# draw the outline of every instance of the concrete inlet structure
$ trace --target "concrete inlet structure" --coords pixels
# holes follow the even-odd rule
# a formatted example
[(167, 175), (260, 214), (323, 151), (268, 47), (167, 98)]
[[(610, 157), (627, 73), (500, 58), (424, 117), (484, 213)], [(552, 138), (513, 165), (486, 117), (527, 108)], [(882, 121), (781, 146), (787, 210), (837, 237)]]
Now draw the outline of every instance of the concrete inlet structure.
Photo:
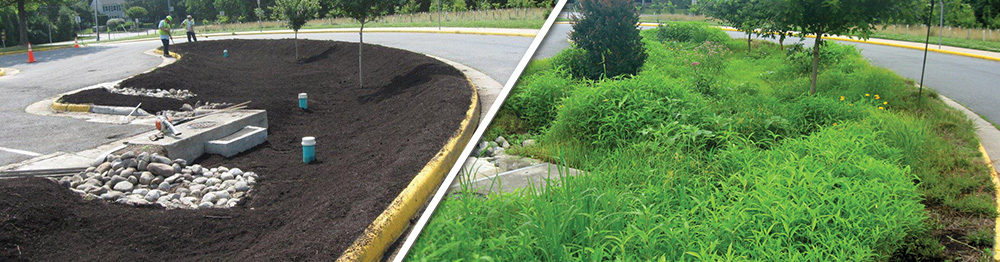
[(167, 135), (162, 139), (152, 141), (148, 137), (160, 131), (154, 131), (129, 141), (127, 145), (148, 145), (162, 147), (167, 151), (167, 157), (174, 159), (179, 158), (191, 162), (205, 153), (213, 153), (229, 157), (251, 148), (266, 141), (268, 124), (266, 110), (240, 110), (211, 114), (195, 120), (175, 126), (176, 130), (181, 133), (180, 137)]

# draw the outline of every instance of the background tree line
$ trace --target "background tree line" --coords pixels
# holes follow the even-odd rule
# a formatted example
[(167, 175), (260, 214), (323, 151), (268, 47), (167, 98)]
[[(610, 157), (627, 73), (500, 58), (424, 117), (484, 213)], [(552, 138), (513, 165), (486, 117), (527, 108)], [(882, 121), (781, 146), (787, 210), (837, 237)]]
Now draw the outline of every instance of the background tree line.
[[(90, 6), (93, 0), (0, 0), (0, 30), (5, 36), (7, 46), (49, 42), (49, 26), (51, 25), (51, 40), (55, 42), (72, 40), (74, 34), (82, 30), (87, 31), (95, 26), (94, 11)], [(257, 1), (251, 0), (171, 0), (170, 4), (173, 8), (173, 12), (168, 12), (167, 0), (125, 0), (125, 20), (110, 19), (106, 16), (100, 14), (96, 24), (115, 28), (128, 27), (150, 28), (169, 13), (175, 17), (178, 23), (188, 15), (192, 15), (199, 24), (210, 23), (251, 22), (259, 20), (283, 20), (275, 10), (277, 0), (259, 0), (259, 7)], [(389, 0), (392, 7), (388, 9), (386, 14), (401, 14), (439, 11), (462, 11), (507, 8), (523, 8), (547, 6), (554, 6), (554, 0)], [(326, 18), (345, 17), (344, 12), (338, 9), (337, 0), (316, 0), (318, 7), (314, 16), (309, 18)], [(78, 24), (76, 17), (81, 17)], [(139, 24), (132, 24), (137, 19)]]

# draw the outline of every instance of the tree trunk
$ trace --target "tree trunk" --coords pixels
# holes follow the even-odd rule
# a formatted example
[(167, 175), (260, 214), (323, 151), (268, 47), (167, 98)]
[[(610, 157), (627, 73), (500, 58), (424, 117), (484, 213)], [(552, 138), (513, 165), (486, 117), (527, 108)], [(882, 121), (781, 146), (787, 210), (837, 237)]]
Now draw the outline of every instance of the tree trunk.
[(752, 30), (751, 30), (747, 32), (747, 37), (748, 51), (748, 55), (750, 54), (752, 50), (751, 41), (752, 33), (751, 35)]
[(779, 38), (779, 47), (781, 51), (784, 51), (783, 46), (783, 42), (785, 39), (786, 35), (783, 33), (782, 32)]
[(294, 37), (293, 44), (295, 48), (295, 59), (298, 60), (299, 58), (299, 54), (297, 46), (297, 30), (293, 30), (294, 34), (293, 33)]
[(817, 78), (819, 67), (819, 50), (822, 39), (822, 32), (818, 32), (816, 37), (814, 45), (813, 55), (812, 70), (811, 79), (810, 94), (815, 96), (817, 84)]
[(359, 83), (359, 88), (363, 88), (362, 62), (362, 48), (364, 44), (363, 41), (363, 31), (365, 23), (363, 21), (359, 24), (361, 24), (359, 32), (358, 58), (359, 64), (358, 63), (359, 71), (358, 73), (359, 77), (358, 81)]
[(28, 45), (27, 24), (27, 17), (25, 5), (25, 0), (17, 0), (17, 13), (19, 25), (19, 45)]

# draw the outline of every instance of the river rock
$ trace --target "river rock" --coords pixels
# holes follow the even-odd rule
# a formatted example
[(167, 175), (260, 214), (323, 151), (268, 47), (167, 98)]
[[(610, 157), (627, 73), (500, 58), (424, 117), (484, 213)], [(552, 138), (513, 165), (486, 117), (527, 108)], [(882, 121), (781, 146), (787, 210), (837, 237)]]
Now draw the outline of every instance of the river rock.
[(533, 146), (537, 143), (536, 140), (532, 139), (529, 139), (522, 141), (522, 147), (529, 147)]
[(204, 194), (201, 199), (201, 202), (213, 203), (219, 198), (213, 193), (215, 192), (210, 192)]
[(157, 155), (158, 154), (155, 154), (151, 156), (151, 163), (155, 163), (166, 164), (168, 165), (172, 163), (172, 162), (169, 158)]
[(228, 172), (221, 174), (219, 178), (222, 180), (230, 180), (235, 178), (235, 177), (232, 173)]
[(105, 162), (101, 164), (95, 169), (96, 174), (97, 173), (103, 173), (111, 169), (112, 165), (111, 163)]
[(135, 157), (135, 155), (133, 151), (129, 151), (124, 153), (120, 156), (120, 159), (130, 159)]
[(121, 181), (114, 185), (113, 189), (116, 191), (128, 191), (133, 189), (134, 185), (128, 181)]
[(245, 181), (237, 181), (234, 186), (235, 190), (239, 191), (244, 192), (249, 190), (249, 186), (247, 182)]
[(160, 176), (169, 176), (175, 173), (174, 168), (170, 165), (163, 163), (150, 163), (146, 168), (155, 175)]
[(139, 178), (139, 184), (145, 184), (147, 185), (156, 177), (152, 174), (154, 173), (147, 172), (143, 172)]
[(157, 189), (166, 191), (170, 189), (171, 187), (170, 183), (164, 181), (160, 183), (159, 184), (157, 188)]

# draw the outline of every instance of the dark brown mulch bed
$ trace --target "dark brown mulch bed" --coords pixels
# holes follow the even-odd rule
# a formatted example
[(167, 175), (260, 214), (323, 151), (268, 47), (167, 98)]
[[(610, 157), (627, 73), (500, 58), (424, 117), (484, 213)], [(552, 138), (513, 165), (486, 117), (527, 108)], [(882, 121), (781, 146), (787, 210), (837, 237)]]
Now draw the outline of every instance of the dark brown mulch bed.
[[(389, 204), (457, 129), (470, 103), (471, 89), (460, 71), (432, 58), (402, 50), (365, 45), (365, 88), (357, 87), (357, 45), (353, 43), (298, 40), (302, 60), (294, 60), (293, 40), (225, 40), (176, 45), (176, 49), (185, 54), (182, 61), (123, 82), (125, 86), (188, 89), (200, 95), (193, 99), (235, 103), (252, 100), (251, 108), (267, 109), (270, 125), (268, 143), (230, 159), (212, 155), (198, 160), (202, 165), (235, 167), (259, 173), (262, 179), (248, 199), (234, 209), (185, 210), (133, 207), (99, 201), (84, 201), (55, 183), (43, 178), (0, 180), (0, 260), (67, 261), (96, 260), (108, 261), (151, 260), (243, 261), (328, 260), (338, 257), (377, 215)], [(316, 136), (318, 164), (302, 165), (299, 141), (304, 136)], [(309, 92), (311, 113), (298, 110), (296, 100), (298, 92)], [(134, 105), (138, 100), (133, 97), (114, 97), (125, 105)], [(158, 108), (150, 102), (150, 112), (174, 107)], [(222, 50), (228, 49), (231, 57), (223, 59)], [(93, 97), (113, 97), (108, 94), (98, 94)]]

